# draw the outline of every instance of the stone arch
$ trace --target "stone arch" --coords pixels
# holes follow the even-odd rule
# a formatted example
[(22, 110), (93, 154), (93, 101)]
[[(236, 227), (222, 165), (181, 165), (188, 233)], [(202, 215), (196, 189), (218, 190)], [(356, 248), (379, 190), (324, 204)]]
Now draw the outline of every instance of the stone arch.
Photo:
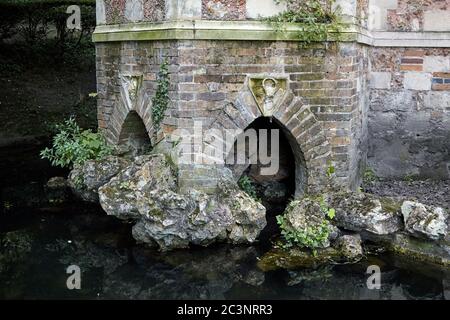
[(150, 149), (152, 145), (148, 132), (143, 121), (139, 115), (134, 111), (130, 111), (124, 121), (119, 136), (117, 145), (127, 146), (133, 153), (138, 154)]
[[(120, 94), (116, 95), (116, 99), (108, 125), (106, 135), (108, 142), (117, 146), (120, 143), (121, 135), (127, 120), (131, 113), (131, 117), (129, 120), (135, 121), (137, 115), (143, 125), (152, 144), (153, 144), (154, 131), (151, 112), (152, 108), (151, 103), (151, 99), (142, 84), (142, 75), (137, 75), (125, 76), (121, 75), (119, 81), (121, 82), (120, 89)], [(136, 81), (135, 87), (130, 88), (130, 81)]]
[[(331, 157), (331, 146), (328, 140), (322, 125), (310, 108), (300, 97), (295, 96), (292, 92), (288, 90), (273, 115), (273, 119), (278, 122), (283, 129), (284, 133), (290, 141), (291, 148), (296, 156), (296, 176), (296, 183), (306, 180), (306, 192), (320, 191), (326, 181), (326, 170)], [(225, 106), (222, 114), (212, 126), (216, 128), (229, 129), (239, 129), (243, 130), (258, 118), (263, 116), (251, 92), (246, 85), (246, 89), (242, 90), (234, 103), (228, 102)], [(229, 144), (226, 148), (224, 158), (228, 156), (233, 144)], [(301, 195), (302, 192), (296, 191), (296, 195)], [(306, 170), (301, 170), (303, 165)]]

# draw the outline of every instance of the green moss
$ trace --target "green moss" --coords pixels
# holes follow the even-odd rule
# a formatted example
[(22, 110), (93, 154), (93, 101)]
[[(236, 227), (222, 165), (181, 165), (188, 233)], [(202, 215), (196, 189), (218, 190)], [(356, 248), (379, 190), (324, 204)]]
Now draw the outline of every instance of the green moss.
[(332, 248), (320, 249), (317, 250), (315, 255), (309, 251), (296, 248), (287, 250), (286, 249), (276, 248), (278, 249), (273, 249), (265, 254), (257, 263), (258, 268), (265, 272), (281, 269), (285, 269), (289, 270), (301, 268), (316, 268), (325, 264), (340, 260), (341, 255), (337, 250)]
[(396, 213), (400, 213), (401, 209), (401, 202), (395, 200), (390, 198), (384, 197), (385, 198), (380, 198), (380, 201), (383, 211), (395, 214)]

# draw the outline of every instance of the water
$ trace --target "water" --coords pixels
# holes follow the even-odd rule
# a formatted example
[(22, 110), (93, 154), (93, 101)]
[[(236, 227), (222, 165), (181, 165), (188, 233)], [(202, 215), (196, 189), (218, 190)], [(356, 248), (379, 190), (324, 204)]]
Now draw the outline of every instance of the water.
[[(264, 273), (257, 266), (258, 257), (262, 256), (266, 249), (262, 247), (233, 247), (224, 245), (163, 253), (136, 244), (131, 237), (131, 226), (106, 215), (96, 206), (77, 203), (63, 207), (49, 207), (43, 199), (42, 183), (51, 175), (65, 173), (46, 167), (46, 163), (39, 160), (32, 149), (24, 153), (18, 152), (1, 153), (9, 157), (20, 157), (22, 161), (3, 162), (2, 178), (3, 184), (1, 196), (3, 206), (0, 224), (0, 299), (7, 299), (185, 299), (446, 299), (450, 299), (450, 270), (385, 255), (366, 257), (363, 261), (352, 265), (331, 265), (317, 269), (281, 270)], [(380, 265), (382, 284), (380, 290), (369, 290), (366, 285), (368, 265)], [(65, 272), (69, 265), (78, 265), (81, 269), (81, 290), (68, 290), (66, 284), (69, 275)]]

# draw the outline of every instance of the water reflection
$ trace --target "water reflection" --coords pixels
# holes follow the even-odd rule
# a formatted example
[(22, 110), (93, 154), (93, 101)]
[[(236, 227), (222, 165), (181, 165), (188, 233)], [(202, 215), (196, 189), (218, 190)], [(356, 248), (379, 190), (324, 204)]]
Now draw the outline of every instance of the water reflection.
[[(264, 273), (257, 268), (257, 258), (263, 254), (262, 248), (219, 246), (163, 253), (134, 244), (131, 238), (129, 227), (102, 213), (96, 208), (81, 208), (81, 213), (68, 210), (55, 214), (40, 214), (40, 219), (31, 219), (18, 230), (6, 231), (1, 234), (0, 269), (0, 297), (4, 299), (19, 298), (59, 298), (114, 299), (317, 299), (444, 299), (450, 280), (448, 271), (434, 267), (426, 266), (388, 257), (372, 257), (354, 265), (331, 265), (313, 270), (281, 270)], [(366, 269), (369, 264), (380, 264), (382, 272), (382, 290), (368, 290), (366, 284)], [(70, 291), (66, 287), (66, 268), (72, 264), (79, 265), (82, 271), (82, 289)]]

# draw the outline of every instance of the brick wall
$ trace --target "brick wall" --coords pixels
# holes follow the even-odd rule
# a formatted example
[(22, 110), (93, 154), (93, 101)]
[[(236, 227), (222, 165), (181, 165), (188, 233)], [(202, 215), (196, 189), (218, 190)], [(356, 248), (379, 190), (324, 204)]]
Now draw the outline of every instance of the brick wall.
[[(134, 109), (141, 117), (154, 143), (158, 143), (151, 120), (151, 97), (155, 91), (158, 68), (164, 58), (170, 59), (171, 103), (159, 133), (168, 135), (176, 129), (192, 130), (195, 121), (201, 121), (204, 129), (221, 124), (220, 128), (230, 129), (237, 128), (244, 129), (251, 121), (259, 116), (254, 99), (249, 93), (247, 82), (249, 77), (261, 74), (281, 76), (288, 79), (288, 91), (292, 97), (278, 116), (282, 123), (298, 140), (299, 145), (303, 146), (302, 152), (306, 155), (311, 185), (320, 185), (330, 159), (336, 167), (338, 179), (345, 185), (356, 186), (365, 156), (364, 149), (365, 105), (364, 101), (367, 58), (366, 49), (354, 43), (343, 44), (335, 48), (325, 48), (322, 44), (310, 49), (304, 49), (294, 42), (282, 42), (200, 41), (185, 40), (177, 41), (133, 42), (97, 44), (97, 67), (99, 102), (99, 127), (106, 131), (109, 141), (117, 144), (127, 113)], [(142, 88), (134, 103), (128, 103), (123, 91), (123, 76), (143, 76)], [(231, 116), (232, 112), (224, 113), (231, 108), (244, 109)], [(250, 110), (253, 118), (243, 119), (242, 115)], [(306, 125), (302, 116), (311, 114)]]

